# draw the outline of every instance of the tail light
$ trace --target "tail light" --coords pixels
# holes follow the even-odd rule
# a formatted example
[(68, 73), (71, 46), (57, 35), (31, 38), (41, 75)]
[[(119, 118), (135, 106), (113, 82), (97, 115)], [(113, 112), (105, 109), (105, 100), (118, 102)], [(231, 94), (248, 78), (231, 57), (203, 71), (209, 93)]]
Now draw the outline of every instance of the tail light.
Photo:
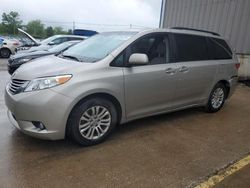
[(237, 70), (240, 68), (240, 63), (236, 63), (235, 66)]

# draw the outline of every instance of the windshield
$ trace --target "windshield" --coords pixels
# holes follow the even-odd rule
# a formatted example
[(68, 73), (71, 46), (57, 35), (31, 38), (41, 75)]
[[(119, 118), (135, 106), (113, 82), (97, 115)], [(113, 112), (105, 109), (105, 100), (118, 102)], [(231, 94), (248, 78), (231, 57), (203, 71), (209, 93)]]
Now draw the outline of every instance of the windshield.
[(73, 44), (78, 44), (76, 43), (69, 42), (65, 42), (61, 44), (53, 47), (49, 49), (48, 50), (48, 51), (53, 53), (60, 52), (65, 50), (69, 47), (75, 45)]
[(47, 44), (57, 38), (56, 34), (55, 36), (50, 37), (42, 41), (41, 40), (41, 44)]
[(102, 59), (108, 55), (114, 50), (131, 37), (137, 33), (133, 32), (109, 32), (111, 33), (106, 33), (98, 34), (80, 43), (65, 51), (62, 55), (65, 56), (71, 56), (80, 61), (91, 62), (95, 62)]

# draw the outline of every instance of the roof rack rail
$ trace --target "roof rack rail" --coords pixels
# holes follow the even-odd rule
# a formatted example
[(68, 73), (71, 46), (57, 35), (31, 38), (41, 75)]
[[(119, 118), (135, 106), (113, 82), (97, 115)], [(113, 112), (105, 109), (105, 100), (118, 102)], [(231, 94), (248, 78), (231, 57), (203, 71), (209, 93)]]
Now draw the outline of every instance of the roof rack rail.
[(194, 31), (203, 32), (218, 36), (220, 36), (218, 33), (210, 31), (203, 30), (190, 28), (184, 27), (171, 27), (171, 29), (183, 30), (187, 30)]

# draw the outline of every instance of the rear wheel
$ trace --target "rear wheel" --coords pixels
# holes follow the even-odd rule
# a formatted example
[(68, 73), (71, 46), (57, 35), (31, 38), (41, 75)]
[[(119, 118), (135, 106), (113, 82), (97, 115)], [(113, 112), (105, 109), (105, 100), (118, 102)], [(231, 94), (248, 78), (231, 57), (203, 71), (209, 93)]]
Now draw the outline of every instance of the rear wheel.
[(208, 102), (206, 106), (206, 111), (209, 112), (216, 112), (220, 110), (224, 104), (227, 94), (227, 90), (224, 84), (220, 83), (217, 83), (213, 89), (210, 95)]
[(113, 130), (117, 122), (117, 113), (115, 108), (113, 104), (109, 101), (104, 99), (98, 98), (94, 98), (83, 102), (74, 109), (71, 114), (68, 122), (67, 129), (69, 136), (75, 141), (81, 145), (85, 145), (85, 146), (97, 144), (105, 140)]
[(0, 51), (0, 56), (4, 58), (9, 58), (11, 53), (9, 49), (5, 48), (2, 48)]

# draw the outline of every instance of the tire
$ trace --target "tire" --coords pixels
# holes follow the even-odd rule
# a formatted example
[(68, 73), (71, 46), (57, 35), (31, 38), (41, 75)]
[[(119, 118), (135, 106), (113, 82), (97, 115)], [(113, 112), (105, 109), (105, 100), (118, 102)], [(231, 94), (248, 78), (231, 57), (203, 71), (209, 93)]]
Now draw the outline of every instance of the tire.
[(223, 106), (224, 105), (227, 94), (227, 90), (224, 84), (220, 83), (217, 83), (214, 87), (211, 93), (210, 94), (208, 102), (206, 106), (205, 105), (205, 110), (210, 113), (218, 112)]
[(98, 144), (102, 142), (109, 136), (116, 126), (118, 117), (116, 109), (112, 102), (108, 100), (100, 98), (92, 98), (82, 102), (75, 107), (72, 112), (68, 120), (67, 125), (66, 134), (74, 141), (81, 145), (88, 146)]
[(0, 56), (3, 58), (9, 58), (11, 54), (11, 51), (10, 50), (6, 48), (2, 48), (0, 51)]

